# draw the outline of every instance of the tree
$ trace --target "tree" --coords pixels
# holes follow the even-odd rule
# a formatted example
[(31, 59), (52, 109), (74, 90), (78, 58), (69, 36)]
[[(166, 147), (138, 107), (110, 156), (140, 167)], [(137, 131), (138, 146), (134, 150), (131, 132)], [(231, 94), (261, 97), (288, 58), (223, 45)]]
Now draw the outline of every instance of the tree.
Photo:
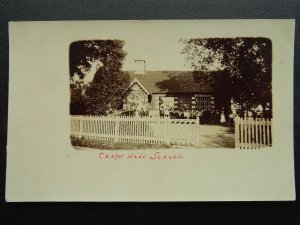
[[(71, 103), (70, 107), (77, 106), (82, 107), (83, 114), (89, 114), (94, 115), (105, 114), (108, 109), (117, 109), (122, 106), (123, 100), (126, 96), (129, 83), (129, 75), (121, 71), (126, 54), (123, 49), (124, 41), (118, 40), (97, 40), (95, 41), (81, 41), (73, 42), (70, 46), (70, 79), (73, 80), (80, 79), (82, 82), (86, 77), (91, 75), (91, 69), (96, 63), (96, 68), (95, 73), (91, 82), (87, 84), (75, 85), (71, 83)], [(75, 111), (71, 110), (71, 114)], [(80, 91), (82, 96), (79, 95)]]
[(124, 72), (118, 71), (113, 72), (105, 69), (107, 68), (100, 68), (96, 73), (93, 81), (86, 90), (86, 95), (87, 99), (86, 100), (87, 108), (86, 110), (87, 114), (97, 115), (102, 114), (106, 114), (107, 111), (117, 109), (121, 109), (123, 105), (123, 100), (126, 98), (129, 85), (129, 74)]
[[(271, 85), (272, 78), (271, 74), (272, 52), (272, 47), (271, 40), (267, 38), (209, 38), (199, 39), (195, 39), (183, 40), (184, 46), (182, 52), (185, 56), (187, 63), (194, 69), (195, 77), (205, 77), (206, 81), (212, 83), (217, 94), (221, 96), (220, 106), (226, 107), (231, 98), (244, 109), (249, 109), (261, 103), (264, 108), (267, 103), (272, 104)], [(210, 74), (205, 76), (202, 74)]]
[(85, 87), (82, 80), (70, 79), (70, 90), (71, 94), (70, 109), (70, 114), (73, 115), (81, 115), (85, 114), (86, 110), (86, 97), (84, 93), (85, 89)]

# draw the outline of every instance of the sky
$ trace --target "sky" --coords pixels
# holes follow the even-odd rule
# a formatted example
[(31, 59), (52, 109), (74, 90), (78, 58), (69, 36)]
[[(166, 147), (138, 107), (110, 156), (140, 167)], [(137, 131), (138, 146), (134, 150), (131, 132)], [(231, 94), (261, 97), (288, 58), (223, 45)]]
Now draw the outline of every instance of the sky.
[[(152, 27), (151, 30), (143, 29), (141, 33), (139, 30), (130, 31), (119, 34), (116, 38), (108, 38), (113, 39), (123, 40), (125, 44), (123, 48), (127, 54), (125, 59), (123, 62), (123, 71), (134, 71), (136, 67), (135, 60), (146, 60), (146, 71), (183, 71), (192, 70), (191, 68), (185, 65), (185, 61), (184, 56), (181, 52), (184, 46), (180, 41), (181, 36), (173, 35), (173, 32), (169, 32), (158, 30), (154, 32)], [(96, 64), (101, 62), (97, 61), (93, 63), (92, 62), (90, 70), (86, 74), (83, 82), (88, 83), (92, 81), (96, 71)]]
[(256, 37), (263, 36), (267, 37), (270, 32), (274, 32), (269, 21), (259, 22), (260, 28), (258, 29), (256, 23), (245, 21), (236, 20), (232, 21), (221, 20), (217, 21), (213, 20), (174, 20), (170, 21), (166, 20), (156, 21), (151, 20), (145, 21), (132, 20), (128, 21), (96, 21), (80, 28), (76, 28), (74, 34), (72, 34), (72, 39), (77, 40), (99, 40), (116, 39), (125, 41), (124, 49), (128, 54), (124, 62), (123, 70), (134, 70), (135, 66), (134, 61), (137, 59), (146, 60), (146, 70), (191, 70), (190, 66), (185, 66), (185, 61), (184, 56), (180, 53), (183, 48), (183, 44), (178, 42), (182, 39), (198, 38), (221, 37), (231, 37), (250, 36)]
[(183, 48), (183, 44), (179, 43), (179, 39), (171, 39), (166, 37), (162, 37), (158, 35), (150, 38), (146, 36), (142, 35), (133, 39), (123, 39), (125, 42), (124, 50), (128, 53), (124, 61), (123, 68), (125, 70), (134, 70), (135, 66), (134, 61), (138, 59), (146, 61), (146, 70), (191, 70), (187, 67), (185, 65), (184, 55), (180, 53)]
[(199, 32), (196, 30), (182, 24), (181, 26), (174, 22), (170, 23), (170, 22), (161, 21), (160, 23), (153, 21), (142, 22), (138, 21), (128, 21), (126, 22), (119, 22), (107, 27), (103, 27), (106, 31), (106, 32), (101, 39), (117, 39), (126, 41), (125, 42), (124, 50), (129, 54), (125, 57), (123, 69), (126, 70), (134, 70), (135, 66), (134, 61), (138, 59), (146, 61), (146, 70), (191, 70), (190, 68), (185, 66), (185, 59), (181, 52), (184, 46), (180, 41), (182, 39), (190, 38), (199, 36)]

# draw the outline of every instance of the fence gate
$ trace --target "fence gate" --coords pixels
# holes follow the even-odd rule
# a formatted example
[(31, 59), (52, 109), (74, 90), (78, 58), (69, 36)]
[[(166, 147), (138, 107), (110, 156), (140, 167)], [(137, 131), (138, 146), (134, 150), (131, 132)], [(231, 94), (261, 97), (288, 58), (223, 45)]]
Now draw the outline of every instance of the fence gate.
[(235, 120), (235, 147), (241, 149), (258, 149), (264, 147), (268, 147), (272, 146), (272, 119), (255, 118), (244, 118), (236, 117)]
[(197, 146), (199, 143), (199, 135), (200, 127), (196, 119), (185, 120), (165, 118), (133, 117), (118, 117), (96, 116), (71, 116), (71, 135), (78, 138), (97, 139), (118, 142), (127, 142), (151, 144), (162, 144), (189, 145)]
[(200, 127), (197, 119), (170, 119), (169, 126), (168, 125), (169, 132), (168, 130), (170, 142), (171, 144), (184, 145), (188, 145), (197, 146), (199, 145), (200, 133)]

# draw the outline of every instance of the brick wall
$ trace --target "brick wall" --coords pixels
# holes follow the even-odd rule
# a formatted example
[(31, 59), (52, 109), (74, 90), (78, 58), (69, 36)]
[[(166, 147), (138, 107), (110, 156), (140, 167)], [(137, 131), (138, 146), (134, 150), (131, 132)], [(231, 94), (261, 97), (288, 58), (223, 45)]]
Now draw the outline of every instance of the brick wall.
[(127, 97), (126, 102), (123, 106), (123, 108), (130, 109), (136, 108), (137, 109), (141, 109), (141, 108), (145, 109), (149, 107), (148, 99), (148, 95), (144, 91), (137, 83), (135, 83), (131, 86), (130, 90), (131, 89), (129, 94)]

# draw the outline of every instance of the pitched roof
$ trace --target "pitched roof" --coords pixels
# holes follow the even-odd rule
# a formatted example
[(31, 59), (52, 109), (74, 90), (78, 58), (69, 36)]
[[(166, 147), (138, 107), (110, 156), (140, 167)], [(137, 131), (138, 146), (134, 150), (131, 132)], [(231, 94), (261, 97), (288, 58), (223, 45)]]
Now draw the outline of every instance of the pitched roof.
[(145, 74), (136, 74), (132, 71), (126, 71), (129, 73), (131, 82), (136, 78), (145, 88), (148, 92), (153, 93), (203, 93), (212, 92), (212, 88), (208, 82), (198, 81), (195, 78), (195, 76), (192, 71), (146, 71)]

